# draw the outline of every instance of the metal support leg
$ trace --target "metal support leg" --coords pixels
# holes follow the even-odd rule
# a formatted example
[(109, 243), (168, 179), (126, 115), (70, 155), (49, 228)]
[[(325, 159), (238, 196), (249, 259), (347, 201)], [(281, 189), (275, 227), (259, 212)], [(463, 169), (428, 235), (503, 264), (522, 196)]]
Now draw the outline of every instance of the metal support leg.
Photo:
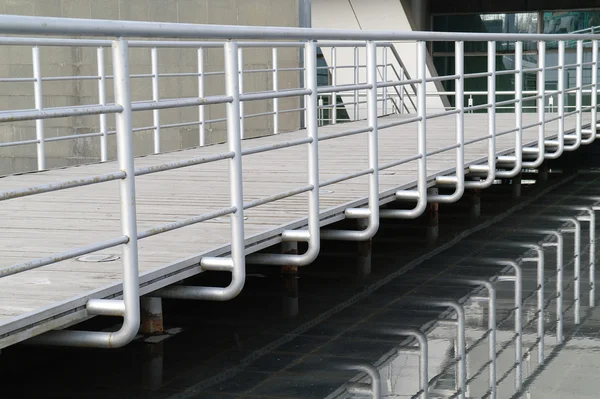
[(449, 195), (433, 195), (428, 197), (428, 202), (447, 203), (452, 203), (457, 201), (462, 197), (465, 188), (464, 163), (464, 42), (458, 40), (455, 44), (455, 74), (460, 76), (456, 79), (455, 96), (455, 108), (458, 112), (456, 115), (456, 141), (458, 146), (456, 149), (456, 165), (455, 169), (456, 175), (451, 177), (445, 176), (437, 177), (436, 183), (454, 185), (455, 189), (453, 193)]
[[(419, 379), (420, 399), (428, 399), (429, 393), (428, 361), (428, 341), (426, 335), (418, 329), (393, 329), (393, 334), (397, 335), (414, 337), (418, 341), (419, 359)], [(399, 349), (399, 353), (403, 351), (403, 349)]]
[[(439, 203), (429, 203), (427, 209), (428, 207), (427, 216), (427, 242), (429, 245), (433, 245), (439, 237)], [(438, 189), (434, 188), (430, 188), (428, 191), (428, 196), (436, 196), (438, 193)]]
[(66, 331), (52, 331), (34, 338), (30, 342), (36, 344), (67, 346), (113, 348), (121, 347), (129, 343), (136, 335), (140, 326), (140, 308), (136, 208), (134, 154), (133, 147), (131, 98), (130, 87), (129, 52), (127, 41), (122, 38), (112, 42), (115, 102), (123, 107), (123, 111), (115, 115), (116, 119), (118, 162), (120, 170), (124, 171), (126, 175), (120, 182), (121, 231), (123, 235), (130, 239), (122, 246), (123, 274), (123, 300), (90, 299), (85, 306), (89, 315), (106, 315), (123, 317), (123, 325), (117, 332)]
[(230, 215), (231, 235), (231, 258), (219, 258), (205, 257), (200, 260), (200, 265), (204, 270), (221, 271), (229, 271), (232, 276), (232, 281), (227, 287), (173, 286), (167, 287), (153, 294), (161, 297), (202, 300), (227, 301), (237, 296), (244, 287), (246, 277), (244, 231), (244, 207), (242, 175), (242, 158), (240, 120), (240, 92), (238, 70), (238, 43), (229, 41), (224, 44), (226, 76), (226, 94), (234, 99), (226, 105), (227, 125), (227, 142), (230, 152), (236, 154), (229, 161), (230, 176), (229, 181), (230, 203), (236, 210)]
[(426, 142), (426, 95), (427, 97), (426, 86), (427, 69), (426, 62), (426, 42), (421, 41), (417, 43), (418, 58), (417, 59), (418, 66), (417, 71), (418, 75), (417, 78), (421, 81), (418, 85), (417, 106), (417, 116), (421, 119), (417, 122), (418, 130), (417, 146), (418, 152), (417, 191), (407, 191), (401, 190), (396, 193), (396, 198), (400, 200), (417, 200), (415, 208), (408, 210), (381, 209), (380, 216), (384, 218), (401, 219), (415, 219), (422, 215), (426, 208), (427, 202), (427, 172), (426, 159), (427, 155)]
[(306, 86), (311, 92), (306, 98), (305, 102), (306, 108), (306, 131), (311, 141), (308, 145), (308, 182), (312, 187), (308, 197), (308, 231), (291, 230), (283, 232), (282, 237), (283, 241), (308, 241), (308, 251), (300, 255), (276, 254), (253, 254), (248, 257), (248, 262), (257, 264), (278, 265), (303, 266), (310, 264), (316, 259), (320, 250), (320, 227), (319, 204), (319, 168), (318, 145), (318, 119), (317, 66), (316, 42), (310, 41), (305, 44), (305, 60)]
[(486, 180), (474, 182), (465, 181), (465, 188), (470, 189), (479, 189), (491, 187), (496, 176), (496, 41), (488, 41), (488, 72), (491, 76), (488, 76), (488, 89), (487, 102), (492, 105), (487, 109), (488, 121), (488, 156), (487, 165), (474, 165), (469, 167), (469, 172), (481, 172), (486, 174)]
[(523, 123), (523, 118), (522, 114), (523, 108), (523, 68), (522, 64), (523, 54), (523, 42), (517, 41), (515, 44), (515, 70), (517, 71), (515, 74), (515, 114), (516, 122), (515, 143), (514, 156), (499, 156), (497, 160), (513, 165), (512, 169), (507, 171), (496, 171), (496, 177), (501, 178), (512, 178), (522, 171), (522, 145)]
[(163, 333), (164, 329), (162, 305), (162, 299), (155, 297), (141, 297), (141, 325), (140, 332), (143, 334), (152, 334)]
[(367, 121), (370, 129), (368, 133), (369, 169), (370, 169), (369, 180), (369, 205), (368, 209), (360, 208), (350, 208), (345, 211), (346, 217), (355, 218), (368, 218), (368, 226), (363, 230), (325, 230), (321, 232), (321, 239), (352, 241), (362, 241), (371, 239), (377, 232), (379, 228), (379, 178), (378, 151), (377, 88), (377, 45), (373, 42), (367, 42), (367, 83), (372, 87), (367, 92), (367, 111), (368, 117)]

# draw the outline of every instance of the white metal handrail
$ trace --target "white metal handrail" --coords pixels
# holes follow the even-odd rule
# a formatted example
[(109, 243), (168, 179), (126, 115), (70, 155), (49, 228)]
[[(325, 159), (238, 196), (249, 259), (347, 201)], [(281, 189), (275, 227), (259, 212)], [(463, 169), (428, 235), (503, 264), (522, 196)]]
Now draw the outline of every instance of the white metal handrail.
[[(571, 150), (596, 139), (596, 120), (592, 121), (590, 132), (584, 141), (582, 113), (596, 107), (584, 107), (580, 99), (584, 88), (597, 89), (597, 73), (592, 73), (592, 85), (582, 85), (582, 69), (597, 69), (597, 41), (594, 35), (534, 35), (359, 31), (250, 27), (86, 20), (7, 16), (0, 16), (0, 34), (109, 36), (111, 40), (0, 38), (0, 45), (33, 45), (35, 108), (0, 112), (0, 122), (36, 121), (36, 139), (26, 141), (38, 145), (38, 169), (45, 169), (43, 120), (78, 115), (100, 115), (100, 138), (105, 141), (110, 132), (105, 115), (115, 113), (119, 171), (109, 174), (0, 192), (0, 201), (114, 180), (121, 181), (122, 233), (117, 238), (41, 259), (37, 259), (0, 269), (0, 278), (106, 248), (123, 245), (123, 300), (88, 300), (87, 309), (89, 315), (120, 315), (126, 320), (118, 333), (56, 332), (39, 338), (40, 342), (56, 344), (112, 347), (124, 345), (136, 334), (139, 317), (139, 278), (137, 268), (137, 240), (226, 215), (231, 217), (231, 256), (223, 258), (201, 258), (201, 269), (231, 272), (232, 280), (226, 288), (181, 286), (164, 288), (157, 295), (179, 298), (227, 300), (236, 296), (244, 287), (245, 273), (244, 210), (303, 193), (308, 193), (307, 229), (283, 231), (282, 241), (308, 242), (308, 250), (301, 254), (251, 254), (247, 261), (273, 265), (303, 266), (312, 262), (319, 253), (321, 239), (362, 240), (371, 238), (377, 232), (380, 217), (415, 218), (422, 214), (428, 202), (453, 202), (461, 197), (465, 188), (488, 187), (496, 177), (510, 178), (519, 173), (524, 165), (539, 165), (544, 159), (556, 157), (561, 148)], [(229, 162), (229, 206), (210, 213), (169, 223), (141, 232), (136, 230), (135, 177), (185, 167), (220, 161)], [(522, 43), (526, 40), (540, 41), (559, 40), (564, 49), (564, 40), (593, 40), (595, 59), (585, 64), (579, 55), (577, 62), (578, 78), (574, 90), (579, 97), (574, 114), (578, 114), (575, 134), (565, 133), (562, 127), (555, 141), (546, 137), (545, 124), (556, 121), (561, 125), (570, 113), (559, 112), (558, 118), (546, 120), (542, 109), (537, 123), (523, 126), (523, 101), (536, 100), (539, 107), (547, 93), (542, 83), (532, 97), (523, 97)], [(202, 110), (208, 104), (221, 104), (226, 107), (227, 151), (220, 154), (134, 169), (133, 133), (149, 127), (133, 128), (133, 115), (140, 111), (153, 111), (154, 152), (160, 151), (161, 110), (185, 107), (198, 107), (200, 121), (175, 123), (168, 127), (208, 123)], [(82, 76), (103, 83), (112, 78), (115, 89), (114, 104), (101, 92), (98, 104), (44, 108), (39, 48), (45, 45), (96, 47), (101, 61), (104, 46), (112, 46), (113, 78), (99, 67), (97, 76)], [(305, 145), (308, 149), (307, 182), (302, 186), (244, 204), (242, 156)], [(280, 112), (278, 99), (303, 96), (306, 106), (293, 112), (306, 112), (306, 138), (285, 141), (284, 135), (278, 144), (241, 149), (244, 129), (243, 103), (251, 101), (273, 101), (274, 127)], [(321, 231), (319, 188), (360, 177), (369, 176), (368, 209), (351, 208), (344, 211), (347, 218), (367, 219), (366, 229)], [(368, 135), (369, 168), (319, 182), (319, 142), (364, 133)], [(349, 129), (329, 136), (318, 137), (318, 95), (352, 92), (356, 110), (360, 91), (365, 91), (368, 116), (365, 127)], [(198, 51), (198, 72), (182, 72), (181, 76), (198, 77), (198, 97), (163, 99), (157, 79), (178, 75), (162, 73), (158, 68), (159, 49), (164, 47), (190, 48)], [(317, 87), (317, 47), (366, 47), (367, 82), (359, 82), (357, 58), (354, 67), (354, 84)], [(488, 41), (488, 70), (477, 75), (488, 77), (488, 104), (464, 106), (463, 80), (470, 77), (463, 73), (463, 41)], [(416, 189), (396, 192), (396, 199), (413, 202), (414, 208), (407, 210), (379, 210), (379, 171), (410, 162), (417, 162)], [(417, 151), (414, 155), (382, 165), (377, 157), (378, 135), (384, 129), (405, 124), (417, 124)], [(415, 40), (418, 53), (417, 78), (411, 79), (401, 73), (396, 80), (388, 80), (386, 50), (379, 61), (378, 48), (390, 49), (390, 40)], [(498, 102), (496, 89), (495, 40), (515, 41), (515, 70), (501, 73), (515, 75), (515, 94), (512, 100)], [(304, 53), (305, 68), (290, 68), (305, 73), (305, 86), (282, 90), (278, 85), (277, 48), (296, 47)], [(426, 40), (455, 41), (456, 75), (428, 78)], [(428, 195), (427, 157), (448, 151), (455, 151), (455, 175), (438, 177), (435, 184), (453, 187), (454, 193), (448, 196)], [(453, 79), (457, 84), (456, 106), (435, 114), (427, 109), (427, 83)], [(444, 149), (428, 150), (427, 119), (454, 115), (456, 142)], [(399, 88), (398, 97), (410, 96), (408, 86), (414, 89), (416, 114), (388, 123), (379, 121), (379, 101), (385, 113), (393, 95), (386, 88)], [(464, 112), (485, 108), (488, 113), (488, 135), (464, 142)], [(272, 49), (274, 67), (245, 71), (240, 57), (246, 48), (264, 47)], [(471, 165), (467, 170), (472, 176), (485, 178), (474, 182), (465, 182), (464, 147), (480, 141), (488, 141), (488, 157), (485, 165)], [(150, 49), (151, 74), (131, 75), (128, 68), (130, 46)], [(244, 92), (242, 86), (244, 73), (274, 73), (272, 91)], [(206, 72), (203, 66), (203, 48), (223, 48), (226, 69), (222, 72)], [(497, 132), (493, 112), (507, 103), (515, 106), (515, 129)], [(131, 102), (130, 85), (133, 78), (152, 78), (152, 99)], [(207, 96), (203, 79), (208, 73), (223, 74), (226, 84), (225, 93)], [(514, 155), (497, 156), (495, 145), (496, 136), (515, 135)], [(522, 131), (537, 126), (540, 138), (535, 148), (523, 148)], [(128, 41), (134, 37), (193, 39), (197, 41)], [(541, 62), (536, 71), (542, 76), (547, 67)], [(569, 91), (562, 83), (559, 100)], [(557, 67), (563, 71), (567, 68), (562, 57)], [(241, 42), (247, 39), (272, 40), (268, 42)], [(200, 39), (220, 39), (220, 42), (199, 42)], [(102, 144), (102, 157), (106, 156), (106, 146)], [(407, 109), (400, 98), (400, 109)]]

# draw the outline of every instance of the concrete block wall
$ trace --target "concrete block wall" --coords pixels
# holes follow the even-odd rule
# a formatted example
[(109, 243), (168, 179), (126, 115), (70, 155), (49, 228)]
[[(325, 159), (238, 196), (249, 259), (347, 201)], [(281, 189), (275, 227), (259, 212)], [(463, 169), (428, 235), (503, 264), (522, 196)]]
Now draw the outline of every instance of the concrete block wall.
[[(81, 18), (172, 22), (210, 24), (298, 26), (298, 0), (0, 0), (0, 12), (5, 14)], [(42, 76), (97, 76), (96, 48), (79, 48), (41, 47)], [(73, 81), (43, 82), (44, 107), (92, 104), (98, 104), (98, 83), (95, 79)], [(100, 151), (100, 138), (94, 137), (46, 143), (47, 167), (57, 167), (99, 161)], [(6, 46), (0, 48), (0, 77), (32, 77), (31, 47)], [(0, 148), (0, 174), (23, 172), (36, 169), (36, 145), (22, 145)], [(99, 116), (85, 116), (45, 121), (45, 137), (53, 137), (99, 132)], [(197, 72), (197, 49), (159, 49), (159, 73)], [(34, 108), (33, 82), (21, 83), (0, 83), (0, 110)], [(161, 130), (161, 151), (168, 151), (197, 146), (199, 142), (199, 126), (184, 127)], [(198, 84), (196, 76), (160, 79), (160, 98), (197, 97)], [(0, 125), (0, 143), (35, 139), (35, 122), (19, 122)], [(244, 69), (271, 69), (271, 49), (244, 49)], [(271, 134), (273, 130), (273, 116), (248, 118), (245, 122), (245, 134), (248, 138)], [(161, 111), (161, 124), (199, 121), (198, 107)], [(133, 48), (130, 52), (131, 74), (147, 74), (151, 73), (150, 50)], [(246, 73), (244, 79), (244, 92), (271, 90), (272, 84), (272, 73)], [(151, 78), (132, 79), (132, 97), (134, 101), (152, 99)], [(139, 156), (153, 151), (153, 131), (134, 132), (135, 153)], [(224, 70), (222, 49), (205, 49), (205, 72)], [(279, 68), (298, 67), (299, 61), (297, 49), (279, 49)], [(205, 95), (224, 94), (224, 75), (206, 76)], [(207, 143), (223, 142), (225, 138), (225, 122), (207, 124)], [(299, 126), (299, 113), (281, 113), (279, 123), (281, 132), (297, 130)], [(253, 102), (245, 104), (245, 115), (271, 111), (273, 106), (271, 100)], [(280, 72), (279, 88), (298, 88), (299, 72)], [(152, 112), (142, 112), (134, 114), (134, 128), (153, 125)], [(206, 106), (206, 120), (225, 117), (225, 105)], [(299, 108), (299, 98), (280, 99), (280, 110)], [(109, 136), (109, 159), (116, 158), (115, 136)], [(112, 74), (110, 49), (105, 49), (106, 74)], [(113, 99), (112, 79), (106, 85), (109, 102)], [(108, 116), (109, 129), (114, 129), (114, 116)]]

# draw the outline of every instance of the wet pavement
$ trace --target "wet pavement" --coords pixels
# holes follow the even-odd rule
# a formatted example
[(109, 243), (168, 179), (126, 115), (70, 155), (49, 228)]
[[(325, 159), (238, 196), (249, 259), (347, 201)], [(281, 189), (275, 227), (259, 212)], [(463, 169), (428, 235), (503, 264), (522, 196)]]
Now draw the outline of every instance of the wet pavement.
[[(373, 245), (371, 266), (356, 255), (365, 252), (354, 243), (325, 243), (319, 260), (295, 274), (283, 273), (276, 267), (249, 267), (247, 286), (241, 296), (228, 303), (164, 301), (165, 325), (172, 335), (149, 344), (144, 336), (119, 351), (17, 346), (5, 349), (0, 357), (0, 381), (4, 397), (49, 398), (153, 398), (270, 399), (354, 398), (369, 397), (373, 379), (356, 367), (373, 367), (380, 380), (381, 398), (408, 398), (421, 396), (419, 364), (424, 359), (406, 328), (418, 329), (427, 335), (429, 397), (510, 398), (594, 398), (600, 396), (600, 382), (596, 377), (600, 362), (600, 310), (589, 305), (597, 296), (590, 283), (590, 222), (580, 220), (580, 249), (576, 258), (574, 224), (569, 218), (588, 214), (578, 208), (600, 202), (600, 173), (582, 173), (577, 176), (552, 175), (548, 182), (524, 186), (522, 197), (514, 199), (510, 185), (497, 185), (481, 193), (481, 216), (473, 217), (473, 204), (478, 199), (467, 196), (459, 203), (439, 207), (439, 226), (431, 213), (415, 221), (384, 221)], [(447, 302), (457, 303), (465, 314), (466, 355), (463, 362), (459, 322)], [(491, 281), (495, 290), (495, 328), (490, 329), (490, 304), (487, 290), (479, 283)], [(513, 261), (522, 271), (522, 306), (516, 303)], [(553, 232), (560, 231), (564, 240), (562, 269), (558, 261)], [(218, 272), (197, 277), (194, 283), (225, 283)], [(495, 334), (495, 373), (490, 377), (489, 339)], [(106, 317), (86, 323), (88, 329), (107, 329)], [(550, 244), (543, 247), (543, 263), (537, 262), (539, 254), (529, 248), (542, 243)], [(556, 282), (562, 272), (562, 285)]]

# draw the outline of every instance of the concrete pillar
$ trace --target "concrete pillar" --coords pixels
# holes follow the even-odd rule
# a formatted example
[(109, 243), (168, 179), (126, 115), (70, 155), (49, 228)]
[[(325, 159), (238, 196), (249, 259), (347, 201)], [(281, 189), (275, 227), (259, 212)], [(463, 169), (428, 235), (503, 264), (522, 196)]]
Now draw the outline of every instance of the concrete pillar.
[[(431, 245), (435, 243), (439, 236), (439, 203), (429, 203), (427, 209), (427, 243)], [(428, 191), (428, 195), (438, 195), (438, 188), (429, 188)]]
[[(297, 316), (299, 312), (299, 303), (298, 294), (299, 290), (298, 285), (298, 266), (282, 266), (281, 270), (284, 288), (282, 299), (282, 309), (284, 317), (292, 318)], [(291, 254), (295, 255), (298, 254), (298, 246), (297, 242), (282, 242), (281, 251), (284, 254)]]
[[(357, 264), (357, 275), (362, 278), (371, 274), (372, 254), (372, 239), (364, 241), (358, 241)], [(367, 228), (369, 222), (368, 219), (358, 219), (358, 229), (363, 230)]]
[(513, 198), (517, 198), (521, 197), (522, 185), (521, 186), (522, 178), (522, 173), (518, 173), (512, 180), (512, 192)]
[(153, 297), (141, 297), (141, 325), (140, 332), (143, 334), (160, 334), (164, 333), (163, 315), (162, 308), (162, 299)]

